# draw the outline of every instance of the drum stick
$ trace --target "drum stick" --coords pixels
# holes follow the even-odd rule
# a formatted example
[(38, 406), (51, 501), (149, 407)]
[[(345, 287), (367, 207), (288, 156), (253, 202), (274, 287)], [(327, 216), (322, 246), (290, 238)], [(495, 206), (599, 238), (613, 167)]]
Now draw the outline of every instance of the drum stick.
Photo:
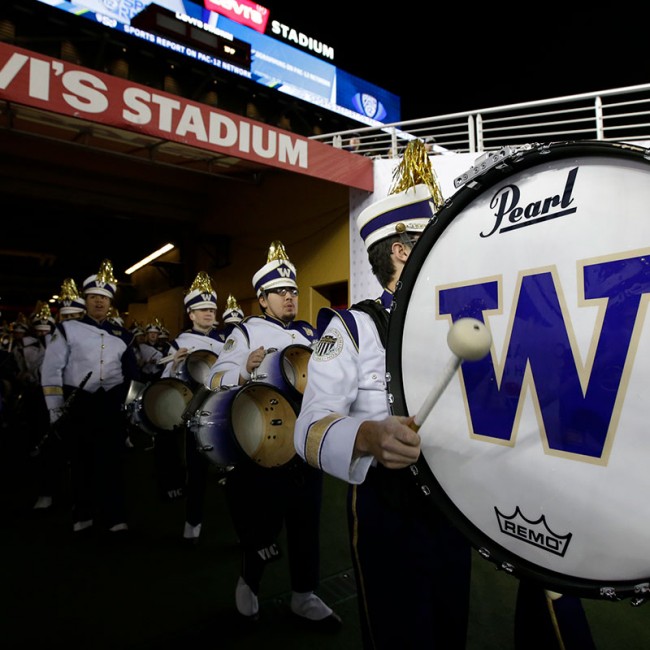
[[(176, 352), (173, 353), (168, 355), (158, 360), (157, 365), (162, 365), (166, 364), (174, 359)], [(188, 353), (189, 353), (194, 350), (194, 347), (190, 347), (192, 348), (188, 348)]]
[(417, 432), (434, 407), (460, 366), (463, 361), (468, 360), (474, 361), (482, 359), (489, 353), (492, 341), (491, 335), (484, 323), (476, 319), (470, 318), (460, 318), (452, 325), (447, 336), (447, 342), (452, 354), (437, 382), (426, 397), (422, 405), (416, 414), (411, 428)]

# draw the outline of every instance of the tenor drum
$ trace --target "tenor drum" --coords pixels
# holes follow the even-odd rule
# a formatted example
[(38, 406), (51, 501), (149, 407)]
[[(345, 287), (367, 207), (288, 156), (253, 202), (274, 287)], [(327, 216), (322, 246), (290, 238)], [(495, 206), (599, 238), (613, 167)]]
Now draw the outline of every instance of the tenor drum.
[(251, 374), (251, 380), (270, 384), (278, 388), (291, 399), (299, 404), (302, 400), (307, 380), (307, 370), (309, 359), (312, 353), (312, 348), (301, 344), (293, 344), (281, 350), (274, 348), (268, 348), (263, 361)]
[(286, 465), (295, 455), (293, 435), (297, 414), (293, 405), (276, 387), (262, 383), (249, 383), (243, 386), (235, 386), (210, 392), (200, 407), (189, 420), (188, 428), (195, 436), (199, 450), (214, 464), (222, 468), (233, 466), (243, 460), (250, 460), (263, 467), (271, 468)]
[(650, 293), (650, 167), (646, 150), (630, 146), (586, 142), (527, 147), (493, 158), (452, 196), (427, 227), (405, 266), (390, 322), (387, 366), (394, 413), (415, 415), (451, 357), (446, 338), (451, 324), (463, 316), (479, 319), (489, 327), (493, 341), (490, 355), (479, 361), (464, 361), (421, 428), (422, 454), (411, 473), (432, 507), (444, 510), (483, 556), (515, 576), (534, 580), (555, 591), (604, 600), (648, 595), (650, 579), (650, 471), (650, 437), (647, 432), (650, 374), (650, 319), (646, 317)]
[(175, 377), (193, 387), (204, 385), (209, 375), (211, 368), (219, 357), (216, 353), (210, 350), (196, 350), (188, 354), (188, 355), (175, 374)]
[(183, 424), (182, 416), (193, 397), (193, 392), (187, 384), (176, 378), (165, 378), (146, 384), (132, 381), (125, 403), (125, 412), (130, 423), (145, 432), (153, 436), (161, 432), (170, 431)]

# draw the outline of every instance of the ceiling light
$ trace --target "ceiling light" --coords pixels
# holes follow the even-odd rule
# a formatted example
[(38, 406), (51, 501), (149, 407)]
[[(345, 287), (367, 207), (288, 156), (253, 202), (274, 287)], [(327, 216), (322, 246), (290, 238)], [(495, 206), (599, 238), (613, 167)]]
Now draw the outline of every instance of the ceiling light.
[(171, 250), (175, 247), (174, 244), (168, 243), (162, 247), (141, 260), (126, 270), (125, 273), (129, 275), (144, 266), (148, 264), (162, 255)]

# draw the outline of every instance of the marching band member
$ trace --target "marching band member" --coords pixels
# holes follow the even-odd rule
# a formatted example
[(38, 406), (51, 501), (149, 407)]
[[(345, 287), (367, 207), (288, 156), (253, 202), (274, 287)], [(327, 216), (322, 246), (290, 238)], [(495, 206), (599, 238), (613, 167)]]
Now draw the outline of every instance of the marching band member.
[(33, 508), (37, 510), (49, 508), (52, 504), (58, 474), (64, 465), (64, 458), (56, 441), (49, 438), (49, 421), (48, 412), (41, 387), (41, 369), (46, 349), (51, 339), (53, 330), (56, 324), (48, 304), (42, 303), (32, 316), (32, 330), (35, 336), (23, 341), (31, 340), (25, 347), (26, 360), (28, 352), (31, 357), (29, 363), (34, 369), (34, 381), (28, 404), (29, 421), (32, 437), (30, 454), (37, 459), (38, 466), (37, 471), (39, 486), (39, 495)]
[(14, 341), (12, 352), (15, 357), (18, 372), (15, 378), (15, 398), (13, 413), (13, 435), (17, 436), (19, 445), (33, 457), (38, 455), (40, 442), (47, 430), (48, 424), (47, 412), (40, 387), (41, 369), (46, 346), (50, 337), (54, 320), (48, 305), (39, 301), (35, 310), (31, 315), (29, 321), (21, 314), (14, 326)]
[[(323, 474), (296, 457), (281, 467), (262, 467), (247, 459), (240, 461), (229, 471), (226, 483), (226, 496), (233, 521), (242, 549), (241, 575), (236, 586), (235, 600), (238, 613), (250, 618), (257, 618), (259, 610), (258, 596), (262, 576), (267, 562), (279, 558), (278, 536), (286, 523), (287, 545), (292, 594), (290, 605), (291, 611), (303, 620), (324, 627), (339, 627), (341, 618), (314, 593), (319, 583), (319, 529)], [(234, 327), (207, 381), (210, 386), (236, 386), (246, 384), (253, 370), (261, 365), (267, 348), (276, 348), (280, 351), (292, 344), (311, 345), (317, 334), (310, 324), (296, 319), (298, 308), (298, 289), (295, 266), (288, 259), (282, 243), (275, 241), (270, 247), (267, 262), (253, 277), (253, 283), (263, 315), (248, 317)]]
[(74, 279), (70, 278), (66, 278), (62, 283), (58, 298), (59, 310), (58, 308), (59, 321), (82, 318), (85, 313), (85, 300), (80, 296)]
[(217, 331), (221, 340), (225, 342), (236, 324), (241, 322), (244, 317), (244, 313), (233, 295), (229, 293), (226, 303), (226, 308), (222, 315), (224, 326)]
[[(409, 629), (409, 647), (465, 648), (467, 632), (471, 562), (470, 544), (443, 515), (425, 501), (408, 469), (420, 456), (420, 436), (411, 429), (413, 417), (391, 415), (387, 397), (385, 357), (388, 316), (397, 282), (417, 240), (443, 199), (421, 141), (411, 141), (406, 149), (391, 196), (364, 209), (356, 219), (373, 272), (384, 292), (370, 307), (367, 300), (342, 311), (320, 310), (317, 323), (323, 334), (309, 362), (307, 384), (295, 431), (296, 451), (312, 465), (350, 484), (348, 495), (348, 527), (358, 591), (363, 648), (377, 650), (404, 646), (403, 631)], [(520, 582), (515, 614), (515, 646), (522, 649), (593, 650), (594, 646), (579, 598), (547, 592), (540, 585)]]
[(144, 330), (145, 334), (144, 341), (139, 344), (139, 354), (141, 362), (141, 371), (145, 382), (153, 381), (161, 377), (163, 368), (158, 364), (163, 357), (162, 353), (157, 347), (157, 341), (162, 328), (160, 322), (157, 318), (146, 325)]
[[(182, 538), (192, 543), (197, 543), (200, 536), (202, 524), (209, 463), (206, 457), (199, 452), (194, 436), (190, 432), (184, 431), (184, 435), (180, 436), (180, 442), (185, 445), (186, 468), (184, 470), (178, 448), (179, 436), (174, 432), (165, 432), (156, 436), (154, 451), (157, 457), (162, 491), (171, 499), (186, 496), (186, 520)], [(209, 275), (205, 272), (199, 272), (184, 298), (184, 305), (193, 327), (182, 332), (170, 345), (170, 353), (173, 357), (164, 368), (162, 378), (175, 377), (193, 350), (207, 350), (219, 354), (223, 346), (215, 328), (217, 312), (217, 294), (213, 288)]]
[(440, 513), (433, 510), (418, 491), (408, 468), (420, 455), (420, 436), (409, 427), (413, 418), (391, 415), (387, 396), (385, 356), (388, 315), (398, 280), (416, 242), (442, 200), (429, 163), (418, 168), (414, 163), (427, 159), (418, 140), (407, 145), (404, 163), (413, 155), (413, 173), (404, 174), (412, 183), (362, 211), (357, 220), (373, 272), (383, 289), (380, 298), (339, 311), (324, 309), (318, 313), (318, 328), (323, 334), (309, 361), (307, 383), (295, 431), (295, 444), (298, 453), (311, 465), (349, 483), (348, 500), (348, 528), (356, 579), (363, 645), (367, 650), (403, 648), (406, 629), (409, 648), (465, 648), (469, 607), (471, 546)]
[[(54, 436), (49, 435), (49, 417), (45, 417), (45, 421), (48, 431), (44, 433), (38, 446), (39, 474), (38, 497), (34, 506), (35, 510), (46, 509), (52, 505), (54, 494), (57, 490), (66, 466), (67, 457), (62, 443)], [(85, 301), (79, 294), (75, 281), (71, 278), (64, 278), (58, 297), (58, 319), (60, 323), (65, 320), (82, 318), (85, 313)], [(51, 335), (46, 334), (47, 341), (51, 340)], [(47, 413), (41, 388), (41, 396)]]
[(160, 333), (156, 342), (156, 348), (161, 352), (163, 356), (167, 356), (169, 352), (170, 346), (170, 333), (168, 329), (161, 323)]
[[(42, 386), (52, 423), (65, 440), (70, 456), (73, 531), (76, 535), (92, 527), (96, 519), (113, 535), (128, 530), (125, 487), (123, 475), (126, 431), (122, 408), (127, 394), (130, 380), (140, 378), (131, 343), (132, 335), (125, 329), (108, 321), (107, 315), (117, 288), (111, 262), (104, 259), (97, 274), (86, 277), (83, 286), (87, 312), (83, 319), (60, 321), (46, 351), (42, 369)], [(64, 422), (57, 422), (64, 416)]]

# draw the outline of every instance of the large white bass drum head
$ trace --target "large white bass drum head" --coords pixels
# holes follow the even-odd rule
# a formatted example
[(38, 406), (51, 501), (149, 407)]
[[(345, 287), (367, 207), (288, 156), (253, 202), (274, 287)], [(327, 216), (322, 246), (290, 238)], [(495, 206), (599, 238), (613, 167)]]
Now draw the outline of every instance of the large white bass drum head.
[(451, 358), (446, 338), (452, 323), (466, 316), (483, 321), (492, 335), (491, 351), (482, 361), (464, 361), (420, 429), (423, 454), (411, 470), (426, 499), (449, 516), (484, 557), (517, 577), (531, 579), (555, 591), (593, 598), (614, 599), (648, 596), (650, 569), (650, 320), (647, 316), (650, 291), (650, 152), (638, 147), (590, 142), (523, 147), (488, 161), (483, 171), (478, 167), (432, 220), (413, 250), (402, 275), (390, 321), (387, 360), (390, 395), (396, 415), (415, 415)]

